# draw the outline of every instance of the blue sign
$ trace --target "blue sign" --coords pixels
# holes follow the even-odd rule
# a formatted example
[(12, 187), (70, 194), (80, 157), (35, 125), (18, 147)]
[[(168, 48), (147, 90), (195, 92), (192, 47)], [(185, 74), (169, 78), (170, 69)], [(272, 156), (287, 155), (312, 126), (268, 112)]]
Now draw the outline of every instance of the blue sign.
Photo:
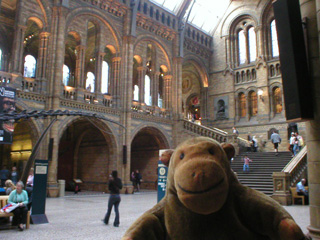
[(160, 161), (158, 161), (158, 202), (165, 196), (166, 190), (167, 179), (168, 171), (168, 167), (167, 167)]

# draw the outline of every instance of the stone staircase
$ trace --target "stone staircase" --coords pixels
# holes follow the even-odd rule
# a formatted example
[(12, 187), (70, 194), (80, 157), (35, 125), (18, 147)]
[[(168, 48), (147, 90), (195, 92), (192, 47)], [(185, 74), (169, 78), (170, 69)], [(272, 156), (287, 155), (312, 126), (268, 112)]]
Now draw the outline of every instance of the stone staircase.
[[(289, 163), (292, 158), (290, 152), (279, 152), (279, 156), (275, 156), (275, 152), (247, 152), (247, 153), (243, 153), (235, 157), (231, 165), (232, 169), (236, 172), (239, 180), (242, 184), (249, 187), (260, 191), (270, 196), (273, 194), (273, 180), (272, 176), (273, 172), (281, 172), (285, 166)], [(243, 173), (243, 163), (241, 160), (245, 154), (254, 162), (250, 162), (250, 173)]]

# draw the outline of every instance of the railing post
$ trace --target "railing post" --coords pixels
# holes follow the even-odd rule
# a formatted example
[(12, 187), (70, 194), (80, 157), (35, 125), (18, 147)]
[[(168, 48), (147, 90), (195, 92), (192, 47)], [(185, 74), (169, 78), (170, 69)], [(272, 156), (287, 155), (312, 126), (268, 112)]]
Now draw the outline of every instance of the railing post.
[(282, 205), (291, 205), (292, 203), (292, 199), (290, 191), (291, 174), (287, 172), (274, 172), (272, 176), (273, 178), (273, 193), (272, 198), (277, 201)]

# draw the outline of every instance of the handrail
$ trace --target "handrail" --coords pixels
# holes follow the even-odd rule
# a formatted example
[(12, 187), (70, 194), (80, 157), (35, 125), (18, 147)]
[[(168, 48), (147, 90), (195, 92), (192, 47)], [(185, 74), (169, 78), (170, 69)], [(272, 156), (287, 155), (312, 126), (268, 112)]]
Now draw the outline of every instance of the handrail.
[(299, 164), (301, 159), (307, 154), (307, 146), (305, 146), (297, 155), (293, 157), (291, 161), (286, 165), (282, 171), (282, 172), (286, 172), (291, 173), (294, 169)]
[(230, 134), (227, 132), (220, 129), (216, 128), (209, 127), (197, 124), (184, 119), (183, 120), (183, 127), (188, 130), (198, 134), (202, 136), (205, 136), (213, 138), (220, 142), (232, 141), (234, 143), (238, 143), (239, 147), (241, 145), (244, 147), (249, 147), (251, 146), (251, 142), (243, 138), (239, 137), (235, 134)]
[(209, 128), (205, 126), (201, 125), (182, 119), (183, 124), (183, 128), (192, 132), (199, 135), (209, 137), (214, 139), (218, 141), (219, 142), (227, 142), (228, 136), (229, 136), (227, 132), (214, 128), (216, 129)]
[(291, 179), (290, 184), (293, 186), (299, 181), (300, 177), (304, 171), (307, 167), (307, 146), (306, 146), (302, 149), (301, 149), (299, 153), (294, 157), (292, 159), (284, 168), (282, 171), (283, 172), (288, 173), (291, 175)]

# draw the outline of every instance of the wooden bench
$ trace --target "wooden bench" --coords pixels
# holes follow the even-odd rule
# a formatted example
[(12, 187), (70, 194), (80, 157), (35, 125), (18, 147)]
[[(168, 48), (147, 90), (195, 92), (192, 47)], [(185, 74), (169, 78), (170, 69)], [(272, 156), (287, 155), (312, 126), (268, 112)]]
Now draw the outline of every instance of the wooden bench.
[[(0, 209), (7, 205), (9, 196), (0, 196)], [(15, 214), (11, 213), (0, 212), (0, 217), (8, 217), (15, 216), (13, 215)], [(30, 225), (30, 212), (29, 210), (27, 216), (26, 229), (29, 229)]]
[[(297, 190), (296, 192), (296, 187), (290, 187), (290, 189), (292, 196), (292, 201), (293, 205), (295, 203), (295, 199), (302, 199), (302, 205), (305, 205), (305, 197), (302, 195), (298, 195)], [(308, 190), (308, 187), (305, 187), (306, 190)]]

